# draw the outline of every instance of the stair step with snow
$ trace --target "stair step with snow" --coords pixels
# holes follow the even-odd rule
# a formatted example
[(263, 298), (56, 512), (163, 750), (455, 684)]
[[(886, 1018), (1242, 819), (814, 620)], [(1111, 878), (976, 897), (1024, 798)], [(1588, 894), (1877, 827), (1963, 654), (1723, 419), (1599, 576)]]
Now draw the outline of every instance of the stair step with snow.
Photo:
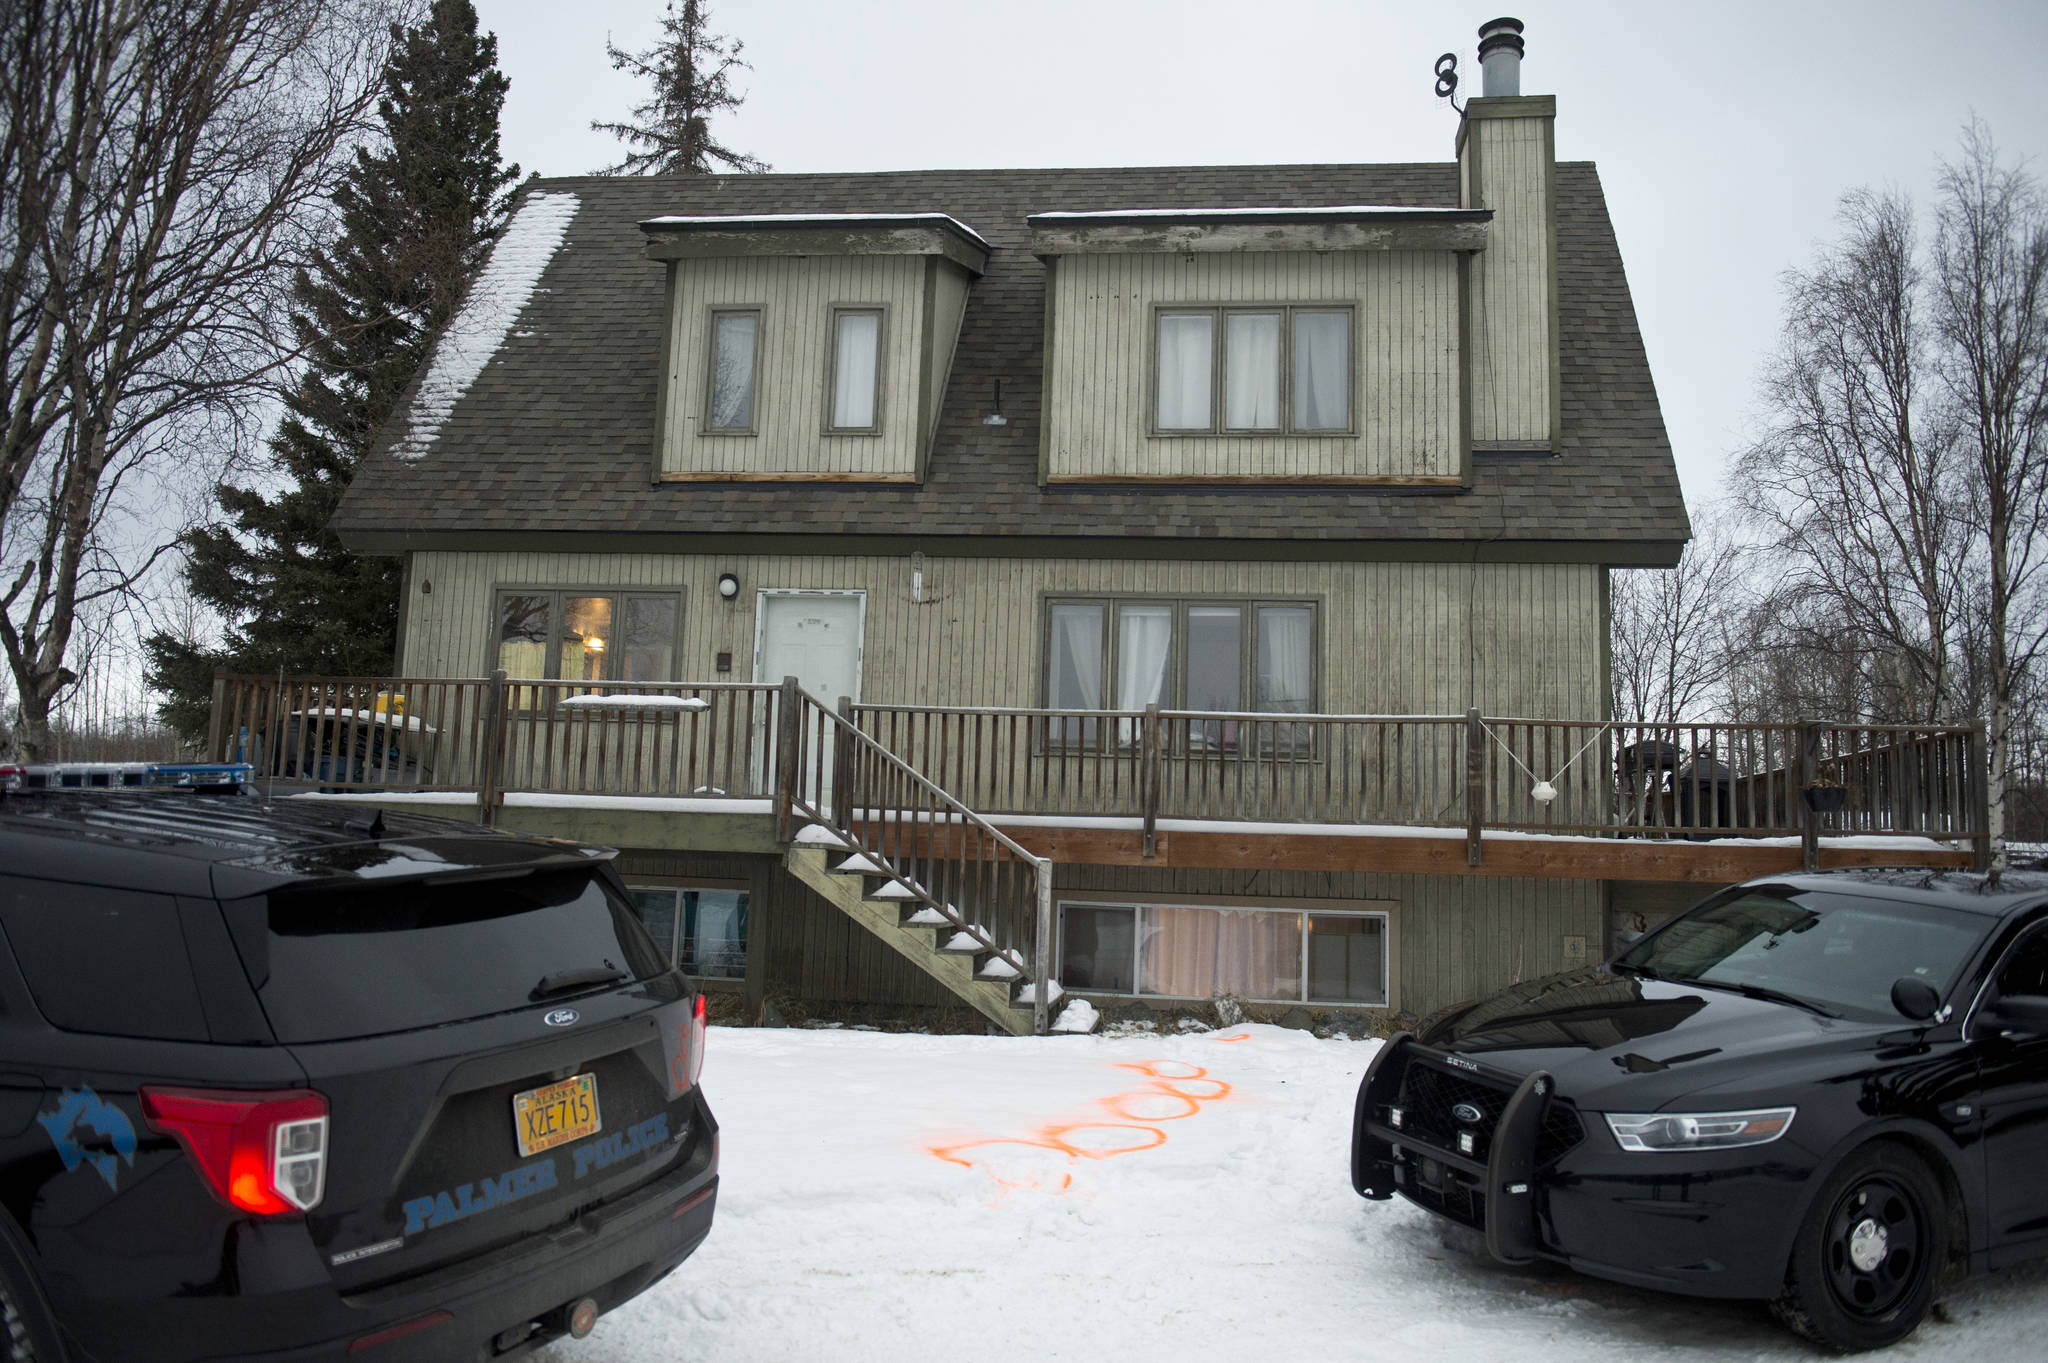
[[(1027, 980), (1016, 986), (1016, 993), (1012, 1000), (1011, 1008), (1029, 1011), (1034, 1007), (1036, 982)], [(1047, 980), (1046, 985), (1048, 1003), (1057, 1003), (1063, 996), (1065, 991), (1057, 980)]]
[(941, 928), (958, 926), (957, 910), (952, 918), (939, 909), (929, 904), (924, 904), (903, 918), (902, 927), (926, 927)]
[[(831, 863), (839, 852), (799, 841), (785, 852), (785, 864), (792, 875), (822, 899), (855, 920), (871, 934), (971, 1006), (1005, 1032), (1028, 1036), (1032, 1030), (1031, 1009), (1015, 1007), (1012, 981), (977, 977), (977, 963), (992, 950), (984, 944), (975, 952), (940, 950), (938, 938), (948, 930), (966, 936), (961, 923), (949, 919), (912, 887), (893, 880), (882, 888), (899, 893), (867, 895), (863, 891), (865, 875), (838, 875)], [(928, 910), (940, 919), (938, 923), (918, 922), (906, 931), (905, 910), (914, 908), (911, 919)]]
[(993, 951), (991, 945), (973, 933), (965, 930), (960, 930), (953, 933), (938, 949), (943, 954), (979, 955)]
[(856, 875), (888, 875), (892, 874), (887, 868), (879, 864), (864, 853), (856, 853), (832, 868), (835, 874)]
[(907, 884), (900, 881), (892, 880), (868, 892), (866, 897), (873, 900), (893, 900), (897, 901), (914, 900), (922, 898), (919, 892)]

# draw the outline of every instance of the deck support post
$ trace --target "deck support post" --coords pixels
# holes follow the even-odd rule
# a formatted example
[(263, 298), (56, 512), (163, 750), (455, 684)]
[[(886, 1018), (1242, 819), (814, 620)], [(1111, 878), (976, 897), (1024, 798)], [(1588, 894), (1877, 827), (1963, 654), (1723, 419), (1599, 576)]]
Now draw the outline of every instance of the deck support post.
[(1975, 870), (1990, 871), (1994, 855), (1990, 829), (1988, 785), (1988, 741), (1986, 721), (1980, 720), (1973, 724), (1965, 738), (1967, 816), (1971, 827)]
[(1160, 800), (1162, 735), (1158, 704), (1154, 701), (1146, 706), (1141, 737), (1140, 758), (1139, 793), (1143, 827), (1141, 856), (1149, 859), (1157, 856), (1156, 829)]
[(1801, 792), (1802, 861), (1803, 869), (1810, 872), (1819, 870), (1819, 827), (1821, 816), (1812, 806), (1805, 793), (1813, 787), (1818, 775), (1818, 754), (1822, 740), (1822, 724), (1810, 719), (1800, 723), (1799, 783)]
[(1036, 919), (1035, 928), (1033, 1004), (1033, 1034), (1046, 1035), (1050, 1025), (1050, 1003), (1048, 983), (1052, 973), (1053, 907), (1053, 863), (1050, 858), (1040, 858), (1036, 864)]
[(1485, 730), (1480, 711), (1474, 707), (1468, 709), (1465, 740), (1467, 861), (1469, 866), (1478, 867), (1483, 863), (1482, 823), (1484, 811), (1484, 792)]
[(223, 721), (227, 687), (225, 671), (216, 668), (212, 681), (208, 733), (206, 743), (206, 756), (208, 761), (218, 762), (227, 760), (222, 747)]
[(499, 668), (491, 674), (485, 696), (485, 704), (479, 737), (480, 759), (478, 802), (478, 820), (485, 826), (495, 826), (502, 803), (506, 747), (509, 728), (507, 672)]
[(776, 776), (775, 780), (776, 842), (787, 845), (794, 836), (794, 803), (801, 767), (801, 722), (800, 707), (803, 696), (798, 678), (788, 675), (782, 681), (777, 700)]

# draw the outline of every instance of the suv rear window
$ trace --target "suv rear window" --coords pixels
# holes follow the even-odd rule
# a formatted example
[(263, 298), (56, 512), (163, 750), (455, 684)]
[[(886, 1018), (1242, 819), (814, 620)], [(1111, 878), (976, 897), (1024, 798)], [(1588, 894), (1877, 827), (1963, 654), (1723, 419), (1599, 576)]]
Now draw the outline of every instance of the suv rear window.
[(317, 1042), (422, 1028), (536, 1005), (539, 982), (569, 972), (614, 969), (633, 981), (657, 976), (670, 969), (627, 904), (596, 870), (575, 869), (464, 883), (375, 884), (271, 895), (268, 902), (267, 975), (258, 993), (277, 1036), (284, 1043)]
[(52, 1025), (66, 1031), (163, 1040), (205, 1040), (209, 1035), (185, 946), (177, 902), (173, 896), (40, 880), (0, 878), (0, 927), (24, 973), (37, 1008)]

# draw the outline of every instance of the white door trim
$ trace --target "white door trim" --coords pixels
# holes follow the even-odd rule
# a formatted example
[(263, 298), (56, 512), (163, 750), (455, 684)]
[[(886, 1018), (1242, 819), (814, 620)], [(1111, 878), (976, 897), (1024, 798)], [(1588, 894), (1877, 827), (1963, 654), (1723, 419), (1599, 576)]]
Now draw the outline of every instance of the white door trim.
[[(756, 684), (779, 685), (783, 678), (769, 678), (762, 675), (767, 610), (766, 597), (851, 597), (857, 600), (859, 608), (857, 619), (858, 637), (855, 658), (854, 692), (850, 699), (858, 705), (864, 673), (866, 599), (866, 589), (762, 588), (757, 588), (755, 635), (752, 671)], [(836, 703), (837, 697), (819, 697), (820, 701), (829, 707)]]

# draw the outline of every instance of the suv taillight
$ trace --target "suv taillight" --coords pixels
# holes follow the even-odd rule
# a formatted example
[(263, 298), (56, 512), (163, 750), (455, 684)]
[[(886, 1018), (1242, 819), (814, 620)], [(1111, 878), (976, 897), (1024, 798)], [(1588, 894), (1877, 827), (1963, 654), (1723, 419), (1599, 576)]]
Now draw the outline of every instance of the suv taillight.
[(318, 1204), (323, 1193), (328, 1144), (328, 1106), (325, 1097), (310, 1091), (257, 1092), (144, 1087), (140, 1094), (143, 1112), (153, 1129), (176, 1137), (213, 1191), (232, 1207), (256, 1214), (279, 1215), (308, 1211)]
[(687, 1044), (688, 1083), (692, 1088), (697, 1084), (703, 1067), (706, 1026), (706, 997), (700, 992), (695, 996)]

